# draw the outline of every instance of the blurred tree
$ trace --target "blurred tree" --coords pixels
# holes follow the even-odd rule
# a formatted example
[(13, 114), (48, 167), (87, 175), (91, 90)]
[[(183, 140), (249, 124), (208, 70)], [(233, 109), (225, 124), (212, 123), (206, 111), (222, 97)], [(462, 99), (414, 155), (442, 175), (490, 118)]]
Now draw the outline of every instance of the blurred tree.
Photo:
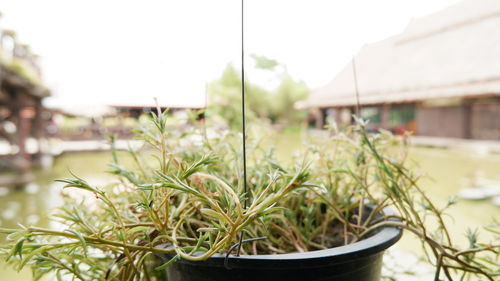
[[(228, 65), (218, 80), (214, 81), (208, 85), (207, 92), (209, 96), (209, 115), (214, 115), (222, 117), (228, 124), (232, 128), (241, 128), (241, 79), (240, 74), (236, 71), (232, 65)], [(248, 115), (253, 115), (250, 111)]]
[[(298, 101), (306, 98), (308, 94), (308, 90), (305, 83), (294, 80), (288, 73), (285, 67), (275, 60), (261, 56), (251, 55), (255, 63), (255, 68), (275, 73), (280, 81), (279, 85), (274, 91), (269, 91), (259, 86), (246, 81), (246, 93), (247, 115), (247, 119), (258, 118), (264, 118), (268, 119), (273, 123), (293, 124), (301, 121), (306, 116), (304, 112), (299, 111), (294, 108), (294, 104)], [(231, 128), (241, 128), (241, 75), (232, 65), (228, 65), (223, 72), (219, 79), (209, 84), (207, 90), (209, 97), (209, 114), (213, 114), (222, 117)]]
[(280, 66), (279, 62), (273, 59), (269, 59), (269, 58), (262, 56), (260, 56), (253, 54), (250, 56), (254, 59), (255, 63), (255, 67), (259, 69), (268, 70), (273, 71), (279, 64)]
[(269, 104), (271, 108), (271, 112), (269, 116), (273, 123), (278, 122), (288, 124), (293, 124), (302, 121), (307, 115), (305, 111), (297, 110), (294, 106), (297, 101), (304, 100), (308, 95), (308, 89), (304, 82), (294, 80), (287, 72), (281, 80), (280, 84), (276, 90), (272, 93), (270, 97), (273, 100)]

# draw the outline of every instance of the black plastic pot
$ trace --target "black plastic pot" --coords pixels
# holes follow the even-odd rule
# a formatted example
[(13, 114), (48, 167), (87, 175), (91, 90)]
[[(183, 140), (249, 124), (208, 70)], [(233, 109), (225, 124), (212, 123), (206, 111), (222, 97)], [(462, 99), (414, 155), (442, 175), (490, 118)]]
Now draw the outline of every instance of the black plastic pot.
[[(224, 268), (225, 255), (216, 255), (204, 261), (195, 262), (184, 260), (178, 261), (167, 269), (168, 281), (248, 281), (253, 280), (264, 281), (271, 280), (275, 281), (282, 280), (286, 281), (297, 280), (312, 281), (327, 280), (344, 281), (348, 280), (359, 281), (376, 281), (380, 279), (381, 269), (384, 251), (399, 240), (402, 234), (400, 229), (386, 226), (373, 235), (363, 240), (349, 245), (323, 250), (300, 253), (266, 255), (230, 256), (228, 263), (231, 269)], [(162, 259), (169, 260), (170, 256), (162, 255)]]

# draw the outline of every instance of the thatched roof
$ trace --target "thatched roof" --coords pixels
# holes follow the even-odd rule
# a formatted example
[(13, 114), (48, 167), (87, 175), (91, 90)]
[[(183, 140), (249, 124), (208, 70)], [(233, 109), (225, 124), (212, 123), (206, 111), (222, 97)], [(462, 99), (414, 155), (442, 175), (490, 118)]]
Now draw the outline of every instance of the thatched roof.
[[(354, 58), (361, 104), (405, 102), (436, 98), (459, 97), (489, 94), (500, 95), (500, 0), (467, 0), (436, 13), (412, 21), (401, 34), (376, 43), (364, 46)], [(352, 105), (356, 104), (352, 62), (350, 62), (329, 84), (312, 92), (310, 99), (301, 105), (301, 107), (318, 107)]]

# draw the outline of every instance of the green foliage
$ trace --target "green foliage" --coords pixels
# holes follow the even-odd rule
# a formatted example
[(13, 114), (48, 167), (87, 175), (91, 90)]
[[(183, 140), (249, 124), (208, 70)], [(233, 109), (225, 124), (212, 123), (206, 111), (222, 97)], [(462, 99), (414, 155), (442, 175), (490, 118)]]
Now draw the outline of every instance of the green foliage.
[(40, 79), (38, 75), (31, 65), (26, 61), (22, 59), (15, 58), (6, 64), (7, 68), (18, 74), (18, 75), (22, 77), (34, 85), (41, 85), (41, 83)]
[(281, 122), (296, 123), (306, 118), (306, 112), (304, 111), (295, 110), (294, 106), (296, 102), (306, 99), (308, 95), (308, 90), (305, 83), (295, 81), (289, 74), (285, 74), (281, 81), (281, 82), (276, 91), (269, 96), (270, 100), (270, 113), (268, 117), (274, 122)]
[[(239, 73), (230, 65), (228, 65), (221, 75), (220, 79), (208, 85), (208, 89), (207, 89), (210, 101), (209, 112), (211, 116), (216, 115), (222, 117), (223, 120), (226, 120), (231, 128), (241, 128), (242, 119), (241, 118), (241, 78)], [(255, 117), (253, 110), (248, 110), (247, 118), (251, 119)], [(251, 99), (257, 98), (253, 94)]]
[[(0, 229), (0, 233), (7, 235), (9, 244), (0, 248), (0, 254), (18, 269), (31, 265), (37, 278), (51, 271), (62, 279), (65, 275), (81, 280), (148, 280), (179, 259), (198, 261), (229, 251), (243, 232), (250, 242), (242, 245), (242, 254), (272, 254), (318, 250), (356, 242), (382, 227), (400, 227), (413, 233), (421, 239), (429, 259), (437, 268), (436, 281), (442, 273), (451, 281), (455, 272), (468, 276), (475, 275), (491, 280), (500, 273), (496, 263), (500, 250), (497, 244), (480, 242), (476, 231), (468, 231), (470, 248), (460, 249), (453, 243), (442, 218), (446, 210), (434, 205), (416, 184), (417, 178), (405, 165), (405, 150), (400, 141), (387, 132), (371, 135), (367, 134), (362, 120), (358, 120), (358, 125), (321, 141), (306, 144), (307, 153), (297, 155), (289, 166), (278, 162), (272, 150), (261, 147), (262, 139), (270, 136), (254, 136), (248, 140), (248, 194), (243, 190), (240, 145), (241, 135), (220, 129), (211, 139), (204, 135), (204, 128), (196, 123), (191, 123), (196, 114), (190, 114), (191, 127), (185, 131), (171, 130), (168, 113), (157, 112), (151, 115), (151, 121), (136, 132), (147, 145), (141, 150), (129, 152), (133, 165), (126, 168), (114, 150), (110, 172), (118, 178), (107, 186), (97, 187), (74, 175), (72, 179), (62, 179), (66, 190), (78, 189), (90, 195), (83, 200), (66, 195), (64, 204), (52, 217), (62, 226), (60, 230), (47, 229), (31, 226), (18, 229)], [(154, 260), (154, 253), (170, 254), (175, 258), (163, 265)], [(398, 211), (397, 219), (384, 213), (386, 206)], [(498, 225), (488, 226), (492, 232), (498, 231)], [(373, 207), (373, 211), (364, 207), (368, 204)], [(438, 223), (430, 226), (429, 221)]]
[(272, 71), (273, 70), (279, 65), (279, 62), (273, 59), (270, 59), (263, 56), (253, 55), (251, 55), (255, 62), (255, 67), (259, 69), (270, 70)]
[[(304, 82), (299, 82), (294, 79), (286, 72), (279, 74), (280, 80), (279, 86), (274, 91), (269, 91), (246, 80), (246, 92), (247, 114), (250, 121), (257, 117), (263, 119), (268, 119), (273, 123), (279, 123), (292, 124), (300, 122), (306, 117), (306, 113), (298, 110), (294, 109), (294, 104), (298, 101), (306, 99), (309, 92)], [(216, 115), (227, 121), (229, 126), (236, 129), (241, 127), (241, 75), (233, 66), (228, 65), (218, 80), (211, 83), (208, 87), (208, 93), (210, 100), (209, 115)], [(277, 61), (263, 57), (257, 56), (252, 56), (255, 60), (257, 68), (276, 72), (275, 68), (280, 64)]]

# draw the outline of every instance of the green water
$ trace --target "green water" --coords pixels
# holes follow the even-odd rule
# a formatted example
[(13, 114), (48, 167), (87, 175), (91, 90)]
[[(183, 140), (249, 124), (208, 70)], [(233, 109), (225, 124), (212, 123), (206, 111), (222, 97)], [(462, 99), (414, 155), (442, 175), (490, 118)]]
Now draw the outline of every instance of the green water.
[[(440, 206), (444, 206), (450, 197), (456, 195), (461, 188), (470, 187), (473, 177), (480, 177), (494, 181), (500, 184), (500, 154), (483, 154), (474, 152), (451, 149), (413, 148), (410, 151), (410, 159), (416, 163), (417, 169), (421, 171), (424, 176), (420, 181), (420, 185), (428, 194), (431, 199)], [(483, 226), (492, 222), (493, 218), (500, 219), (500, 207), (493, 205), (490, 200), (471, 201), (467, 200), (459, 199), (457, 205), (451, 207), (447, 212), (449, 216), (445, 218), (452, 235), (458, 244), (467, 245), (467, 240), (464, 235), (467, 228), (480, 230), (481, 233), (479, 237), (482, 241), (489, 241), (493, 236), (487, 232), (481, 231)], [(408, 250), (415, 248), (415, 243), (410, 243), (408, 237), (404, 237), (405, 239), (400, 243), (402, 247)]]
[[(61, 203), (61, 198), (59, 194), (62, 187), (60, 184), (53, 181), (58, 178), (69, 177), (69, 170), (86, 179), (97, 184), (106, 180), (109, 176), (104, 172), (107, 168), (107, 164), (111, 159), (109, 153), (73, 153), (71, 154), (65, 154), (55, 159), (54, 165), (50, 170), (44, 171), (40, 170), (35, 172), (36, 181), (18, 190), (9, 189), (7, 194), (1, 194), (6, 192), (5, 187), (0, 187), (0, 222), (0, 226), (8, 228), (17, 228), (18, 223), (25, 225), (37, 225), (45, 227), (50, 226), (48, 218), (49, 211)], [(0, 263), (0, 281), (25, 281), (32, 280), (30, 270), (26, 269), (18, 273), (14, 270), (6, 268), (3, 259)], [(0, 243), (4, 240), (0, 236)]]
[[(461, 188), (471, 187), (471, 179), (478, 176), (482, 178), (497, 182), (496, 186), (500, 186), (500, 154), (487, 154), (466, 150), (419, 147), (410, 147), (407, 164), (414, 168), (415, 173), (421, 174), (420, 185), (426, 192), (432, 201), (440, 208), (446, 205), (450, 197), (456, 196)], [(494, 217), (500, 221), (500, 207), (495, 206), (488, 200), (471, 201), (458, 199), (458, 204), (451, 207), (446, 211), (445, 221), (450, 231), (450, 235), (458, 245), (469, 245), (465, 235), (467, 228), (480, 230), (479, 239), (484, 242), (489, 242), (494, 237), (488, 232), (482, 231), (482, 227), (492, 222)], [(300, 145), (297, 134), (285, 134), (269, 143), (277, 148), (277, 156), (282, 161), (286, 161)], [(405, 233), (403, 237), (395, 247), (406, 252), (421, 254), (421, 241), (410, 234)]]
[[(53, 168), (49, 171), (38, 171), (36, 175), (37, 181), (21, 190), (11, 191), (7, 194), (0, 196), (0, 226), (5, 227), (16, 227), (16, 223), (50, 226), (47, 219), (49, 210), (61, 203), (59, 193), (61, 185), (54, 183), (54, 179), (69, 176), (68, 168), (93, 183), (105, 182), (109, 175), (104, 173), (111, 156), (107, 153), (76, 153), (63, 155), (55, 160)], [(454, 150), (423, 148), (412, 148), (410, 152), (410, 159), (419, 163), (421, 172), (429, 176), (421, 181), (421, 185), (438, 204), (444, 204), (449, 197), (456, 194), (459, 189), (466, 186), (465, 180), (474, 173), (481, 172), (485, 178), (500, 180), (500, 154), (480, 155), (469, 152)], [(463, 201), (449, 211), (454, 220), (450, 220), (450, 227), (454, 236), (459, 237), (460, 243), (465, 240), (461, 238), (467, 227), (479, 228), (483, 225), (490, 222), (493, 217), (500, 218), (500, 207), (496, 207), (488, 201), (471, 202)], [(0, 281), (8, 281), (13, 280), (20, 281), (31, 280), (31, 273), (27, 270), (17, 273), (10, 269), (5, 269), (4, 264), (0, 261)], [(284, 138), (277, 143), (277, 151), (281, 158), (290, 157), (290, 151), (299, 144), (289, 138)], [(411, 235), (406, 235), (397, 246), (406, 251), (417, 251), (418, 244)], [(482, 238), (488, 238), (484, 234)]]

